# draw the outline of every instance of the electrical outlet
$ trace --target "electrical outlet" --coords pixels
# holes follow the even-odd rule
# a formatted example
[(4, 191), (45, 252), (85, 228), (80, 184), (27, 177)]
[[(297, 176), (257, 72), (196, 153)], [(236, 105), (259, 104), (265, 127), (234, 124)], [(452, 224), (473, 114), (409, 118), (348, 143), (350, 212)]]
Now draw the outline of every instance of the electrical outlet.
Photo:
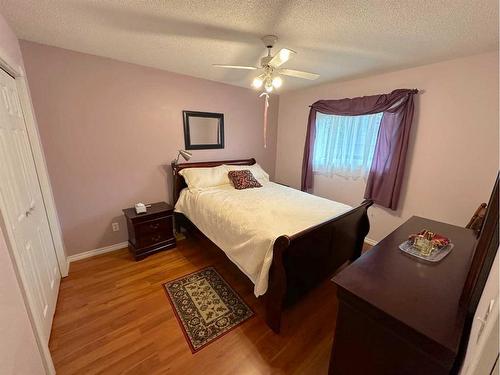
[(120, 227), (119, 229), (119, 224), (118, 222), (114, 222), (113, 224), (112, 222), (112, 228), (113, 232), (115, 232), (119, 231)]

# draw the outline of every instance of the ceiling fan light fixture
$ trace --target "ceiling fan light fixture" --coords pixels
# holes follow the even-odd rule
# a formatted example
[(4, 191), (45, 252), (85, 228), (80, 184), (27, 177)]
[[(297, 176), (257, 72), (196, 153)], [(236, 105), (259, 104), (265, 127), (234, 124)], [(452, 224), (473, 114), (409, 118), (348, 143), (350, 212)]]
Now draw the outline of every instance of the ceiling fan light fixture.
[(263, 80), (261, 78), (257, 77), (253, 79), (252, 86), (257, 89), (258, 89), (262, 86), (263, 82)]
[(272, 81), (272, 86), (277, 89), (281, 87), (283, 82), (281, 78), (282, 77), (276, 76), (278, 77), (274, 77)]
[(271, 84), (266, 84), (265, 86), (265, 90), (267, 93), (271, 93), (273, 90), (273, 85)]

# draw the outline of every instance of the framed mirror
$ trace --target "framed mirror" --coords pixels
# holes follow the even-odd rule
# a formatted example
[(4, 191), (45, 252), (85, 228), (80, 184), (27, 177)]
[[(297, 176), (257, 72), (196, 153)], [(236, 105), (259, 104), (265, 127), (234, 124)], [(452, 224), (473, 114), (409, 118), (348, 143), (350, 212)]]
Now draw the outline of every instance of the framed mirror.
[(185, 148), (186, 150), (213, 149), (219, 149), (224, 148), (224, 115), (221, 113), (215, 113), (191, 111), (183, 111)]

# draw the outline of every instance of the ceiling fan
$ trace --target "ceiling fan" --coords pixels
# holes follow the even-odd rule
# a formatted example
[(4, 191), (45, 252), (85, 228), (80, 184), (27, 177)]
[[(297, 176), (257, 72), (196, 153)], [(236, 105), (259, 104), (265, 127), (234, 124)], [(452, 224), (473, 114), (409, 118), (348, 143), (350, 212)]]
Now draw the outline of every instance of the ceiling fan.
[(235, 65), (213, 64), (214, 67), (235, 69), (252, 70), (263, 70), (263, 73), (253, 79), (252, 86), (257, 89), (263, 86), (268, 93), (272, 92), (274, 88), (278, 89), (283, 83), (282, 79), (279, 75), (284, 75), (303, 79), (312, 80), (319, 78), (319, 74), (289, 69), (280, 68), (280, 66), (289, 60), (296, 52), (287, 48), (283, 48), (273, 56), (271, 54), (271, 50), (278, 39), (275, 35), (268, 35), (261, 38), (268, 51), (267, 56), (262, 57), (260, 61), (261, 67)]

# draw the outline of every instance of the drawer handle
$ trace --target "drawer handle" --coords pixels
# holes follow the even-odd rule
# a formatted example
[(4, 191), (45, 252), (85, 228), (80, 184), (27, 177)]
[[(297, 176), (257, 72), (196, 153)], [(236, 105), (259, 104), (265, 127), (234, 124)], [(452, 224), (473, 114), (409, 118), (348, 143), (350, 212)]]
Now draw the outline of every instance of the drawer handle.
[(160, 227), (160, 223), (152, 223), (154, 224), (150, 224), (150, 228), (155, 230), (159, 228)]
[(157, 242), (161, 239), (161, 235), (154, 235), (156, 236), (152, 236), (152, 238), (151, 238), (153, 242)]

